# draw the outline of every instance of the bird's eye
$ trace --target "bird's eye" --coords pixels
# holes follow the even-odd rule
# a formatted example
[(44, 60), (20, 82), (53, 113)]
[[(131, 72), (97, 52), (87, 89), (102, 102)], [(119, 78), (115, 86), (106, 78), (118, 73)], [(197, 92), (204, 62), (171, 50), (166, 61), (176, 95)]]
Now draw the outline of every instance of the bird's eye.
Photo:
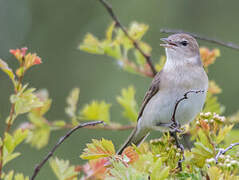
[(183, 45), (183, 46), (187, 46), (188, 44), (188, 42), (187, 41), (183, 41), (179, 43)]

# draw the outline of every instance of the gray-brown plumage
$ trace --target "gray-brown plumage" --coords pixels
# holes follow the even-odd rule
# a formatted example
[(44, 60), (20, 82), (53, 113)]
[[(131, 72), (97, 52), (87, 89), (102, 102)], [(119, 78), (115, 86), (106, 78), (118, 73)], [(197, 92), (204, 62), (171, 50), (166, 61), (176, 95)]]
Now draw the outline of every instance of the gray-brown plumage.
[(176, 120), (182, 125), (187, 123), (193, 119), (201, 110), (205, 101), (208, 84), (208, 79), (201, 62), (199, 51), (199, 47), (195, 39), (189, 35), (185, 34), (175, 34), (163, 39), (162, 40), (166, 43), (161, 45), (166, 48), (166, 52), (167, 60), (161, 72), (157, 73), (152, 82), (150, 87), (147, 91), (140, 109), (136, 128), (133, 131), (122, 147), (119, 149), (118, 154), (121, 154), (126, 147), (132, 144), (139, 145), (147, 136), (151, 129), (163, 131), (168, 130), (171, 123), (171, 119), (176, 101), (181, 98), (182, 98), (185, 93), (191, 90), (204, 90), (205, 93), (190, 95), (188, 100), (179, 104), (176, 115)]

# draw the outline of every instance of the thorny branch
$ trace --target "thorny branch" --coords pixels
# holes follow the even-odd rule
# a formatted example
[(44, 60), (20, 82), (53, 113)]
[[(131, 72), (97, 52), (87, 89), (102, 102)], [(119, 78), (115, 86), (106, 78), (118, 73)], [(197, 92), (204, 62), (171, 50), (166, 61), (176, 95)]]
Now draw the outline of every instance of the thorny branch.
[(57, 143), (50, 151), (40, 163), (36, 165), (35, 170), (34, 168), (34, 172), (31, 178), (31, 180), (34, 180), (37, 175), (43, 166), (53, 154), (60, 145), (73, 133), (77, 130), (84, 127), (89, 126), (96, 126), (94, 125), (105, 123), (102, 121), (92, 121), (94, 122), (89, 122), (81, 124), (80, 124), (72, 129), (65, 134), (67, 135), (62, 136), (58, 141)]
[(190, 32), (186, 32), (182, 30), (172, 29), (171, 29), (164, 28), (160, 29), (160, 32), (169, 34), (172, 33), (185, 33), (190, 35), (196, 38), (197, 39), (206, 41), (220, 45), (225, 47), (230, 48), (237, 50), (239, 50), (239, 45), (235, 44), (231, 42), (225, 42), (221, 40), (214, 38), (207, 37), (203, 35), (198, 34)]
[(179, 159), (178, 163), (178, 167), (181, 172), (182, 170), (182, 162), (184, 159), (184, 148), (182, 144), (180, 144), (180, 143), (177, 136), (177, 132), (181, 132), (180, 127), (179, 121), (178, 123), (176, 119), (176, 117), (175, 119), (177, 109), (179, 104), (184, 100), (188, 99), (188, 94), (193, 93), (202, 93), (205, 91), (203, 90), (191, 90), (187, 92), (186, 92), (183, 97), (176, 101), (176, 103), (174, 109), (173, 114), (171, 119), (172, 123), (170, 127), (171, 129), (170, 134), (173, 138), (174, 137), (176, 144), (177, 148), (180, 148), (181, 150), (181, 154), (182, 152), (183, 159)]
[(238, 146), (239, 144), (239, 143), (234, 143), (232, 144), (225, 149), (219, 149), (219, 150), (215, 158), (216, 163), (218, 163), (218, 158), (221, 156), (219, 155), (224, 155), (227, 151), (231, 150), (234, 146)]
[(117, 27), (118, 26), (122, 31), (123, 31), (128, 38), (130, 40), (131, 40), (134, 46), (145, 58), (147, 62), (150, 67), (153, 74), (154, 75), (156, 75), (157, 72), (153, 64), (152, 63), (151, 56), (147, 54), (140, 48), (139, 43), (130, 36), (126, 29), (120, 22), (118, 18), (113, 11), (112, 7), (109, 3), (104, 0), (99, 0), (104, 7), (105, 7), (109, 14), (115, 22)]

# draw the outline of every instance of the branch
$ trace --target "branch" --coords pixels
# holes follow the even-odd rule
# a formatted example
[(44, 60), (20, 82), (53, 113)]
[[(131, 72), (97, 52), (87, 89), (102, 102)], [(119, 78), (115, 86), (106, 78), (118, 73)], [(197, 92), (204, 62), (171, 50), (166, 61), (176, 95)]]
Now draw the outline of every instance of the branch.
[(171, 121), (172, 121), (176, 126), (177, 124), (176, 129), (179, 124), (176, 120), (175, 118), (177, 109), (180, 102), (181, 102), (186, 99), (188, 99), (188, 94), (193, 93), (197, 93), (195, 94), (199, 93), (203, 93), (205, 91), (203, 90), (195, 90), (197, 91), (193, 90), (189, 90), (191, 91), (186, 92), (182, 98), (176, 101), (176, 102), (173, 113)]
[(185, 33), (190, 35), (197, 39), (203, 40), (206, 41), (213, 43), (229, 48), (236, 50), (239, 50), (239, 45), (235, 44), (231, 42), (225, 42), (221, 40), (214, 38), (210, 38), (203, 35), (198, 34), (189, 32), (186, 32), (182, 30), (171, 29), (163, 28), (159, 30), (161, 31), (160, 32), (169, 34), (174, 33)]
[(101, 4), (105, 7), (109, 14), (115, 22), (116, 23), (116, 27), (117, 25), (124, 33), (133, 44), (136, 49), (144, 56), (147, 62), (150, 67), (151, 71), (152, 71), (153, 75), (156, 75), (157, 72), (153, 64), (152, 63), (151, 56), (145, 53), (140, 47), (137, 41), (134, 40), (129, 34), (126, 29), (120, 22), (118, 18), (114, 13), (112, 7), (109, 3), (104, 0), (99, 0)]
[[(103, 126), (85, 126), (84, 128), (91, 129), (108, 130), (113, 130), (122, 131), (131, 129), (135, 128), (135, 125), (125, 125), (110, 123), (112, 124), (106, 124)], [(70, 124), (66, 124), (61, 128), (66, 129), (71, 129), (75, 127), (73, 124), (69, 123)], [(51, 127), (56, 127), (58, 126), (54, 126), (54, 122), (51, 122), (46, 119), (44, 119), (47, 124)], [(34, 128), (34, 125), (30, 123), (29, 123), (27, 128), (32, 129)]]
[(170, 126), (170, 129), (171, 127), (173, 131), (170, 131), (170, 135), (173, 137), (174, 137), (176, 144), (177, 148), (180, 148), (181, 150), (182, 156), (183, 156), (182, 160), (181, 157), (178, 162), (178, 165), (179, 171), (182, 171), (182, 163), (184, 160), (185, 159), (184, 154), (184, 148), (182, 144), (180, 144), (180, 143), (177, 136), (177, 132), (181, 132), (182, 131), (178, 128), (180, 128), (180, 124), (177, 122), (175, 118), (177, 109), (180, 102), (182, 102), (184, 100), (188, 99), (188, 94), (191, 93), (203, 93), (204, 91), (205, 90), (200, 90), (194, 91), (196, 90), (191, 90), (187, 92), (186, 92), (182, 98), (176, 101), (176, 103), (174, 109), (173, 114), (171, 119), (172, 123)]
[(58, 141), (57, 143), (50, 151), (40, 163), (36, 165), (35, 170), (34, 168), (34, 172), (31, 178), (31, 180), (34, 180), (37, 175), (43, 166), (53, 154), (60, 145), (73, 133), (80, 128), (82, 128), (88, 126), (96, 126), (94, 125), (105, 123), (102, 121), (96, 121), (92, 122), (89, 122), (81, 124), (80, 124), (66, 133), (66, 135), (62, 136)]
[(225, 149), (219, 149), (219, 150), (215, 158), (216, 163), (217, 165), (218, 161), (219, 156), (224, 154), (228, 151), (232, 149), (234, 146), (238, 146), (239, 144), (239, 143), (236, 143), (232, 144), (228, 147)]

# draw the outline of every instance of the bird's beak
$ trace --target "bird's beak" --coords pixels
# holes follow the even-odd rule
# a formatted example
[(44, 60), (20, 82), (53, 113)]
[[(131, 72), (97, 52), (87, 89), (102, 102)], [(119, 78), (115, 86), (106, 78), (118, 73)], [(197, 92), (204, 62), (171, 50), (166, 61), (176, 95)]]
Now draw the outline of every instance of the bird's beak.
[(167, 48), (175, 48), (173, 47), (177, 46), (177, 44), (167, 38), (161, 38), (160, 40), (166, 43), (164, 44), (160, 44), (160, 46)]

